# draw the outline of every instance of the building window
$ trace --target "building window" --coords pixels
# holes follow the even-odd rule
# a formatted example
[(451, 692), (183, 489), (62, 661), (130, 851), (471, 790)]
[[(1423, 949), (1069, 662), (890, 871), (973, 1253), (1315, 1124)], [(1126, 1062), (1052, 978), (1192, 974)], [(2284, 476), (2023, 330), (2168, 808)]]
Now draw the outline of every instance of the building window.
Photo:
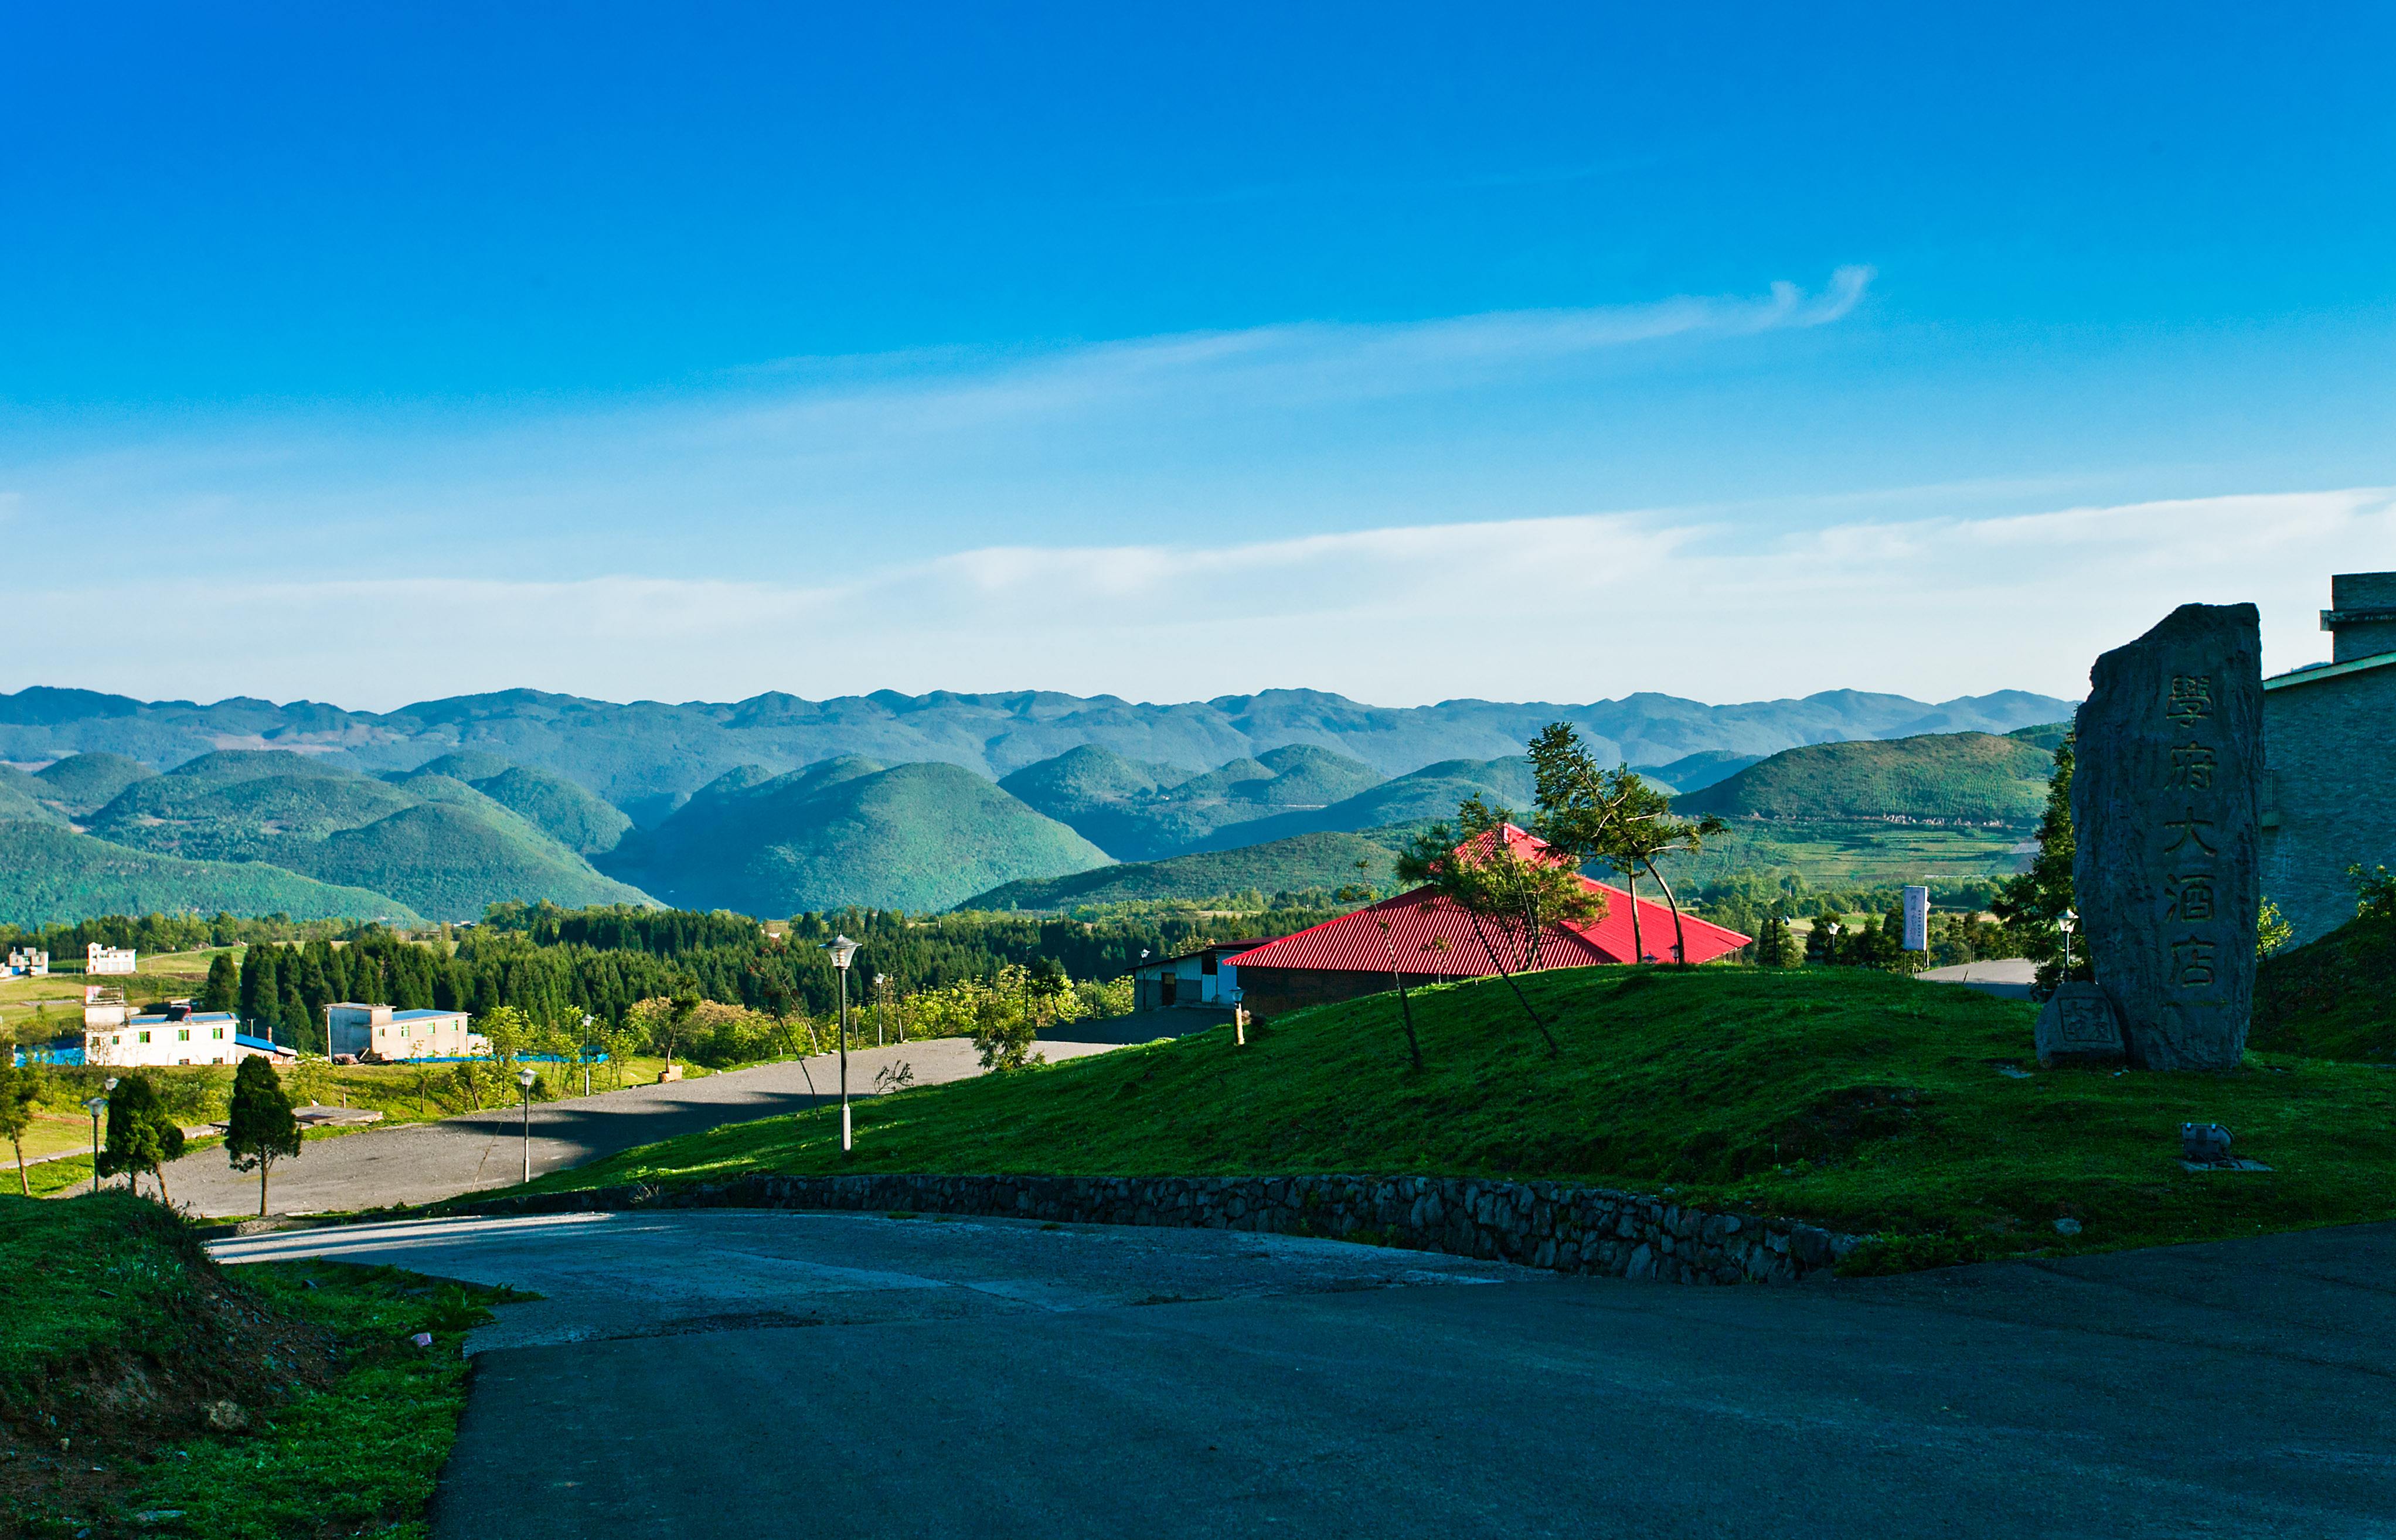
[(178, 1029), (178, 1041), (186, 1042), (191, 1041), (191, 1032), (189, 1029)]
[(224, 1038), (225, 1032), (223, 1028), (212, 1029), (212, 1040), (220, 1041)]
[(151, 1042), (151, 1033), (147, 1030), (140, 1030), (138, 1035), (138, 1042), (145, 1044)]

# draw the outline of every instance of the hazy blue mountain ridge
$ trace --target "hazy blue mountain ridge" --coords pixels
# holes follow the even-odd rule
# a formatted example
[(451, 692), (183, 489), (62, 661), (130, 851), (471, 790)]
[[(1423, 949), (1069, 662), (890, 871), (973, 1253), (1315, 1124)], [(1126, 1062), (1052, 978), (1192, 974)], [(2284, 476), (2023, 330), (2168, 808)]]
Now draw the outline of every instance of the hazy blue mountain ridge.
[(326, 763), (369, 772), (414, 769), (441, 755), (470, 751), (569, 779), (646, 824), (659, 823), (701, 785), (741, 763), (782, 771), (855, 753), (893, 764), (938, 761), (996, 778), (1087, 744), (1187, 777), (1292, 744), (1309, 744), (1393, 776), (1445, 760), (1506, 758), (1549, 720), (1574, 721), (1602, 757), (1657, 766), (1702, 751), (1764, 755), (1801, 744), (1963, 730), (2001, 733), (2069, 716), (2070, 702), (2010, 691), (1937, 703), (1855, 691), (1720, 706), (1651, 693), (1580, 705), (1455, 700), (1414, 708), (1378, 708), (1316, 690), (1280, 690), (1159, 705), (1040, 691), (909, 696), (887, 691), (816, 702), (774, 693), (734, 703), (609, 703), (523, 689), (428, 701), (377, 714), (307, 701), (280, 705), (254, 698), (148, 702), (87, 691), (36, 687), (0, 697), (0, 760), (32, 764), (89, 750), (115, 754), (164, 769), (220, 749), (300, 749)]

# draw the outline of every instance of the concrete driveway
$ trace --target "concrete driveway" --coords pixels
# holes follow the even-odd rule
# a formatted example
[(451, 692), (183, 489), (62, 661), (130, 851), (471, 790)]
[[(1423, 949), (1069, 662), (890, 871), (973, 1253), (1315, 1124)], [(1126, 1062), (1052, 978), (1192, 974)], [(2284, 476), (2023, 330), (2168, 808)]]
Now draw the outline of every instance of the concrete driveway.
[(260, 1237), (219, 1247), (227, 1261), (314, 1252), (541, 1290), (480, 1335), (474, 1391), (435, 1509), (440, 1536), (1015, 1536), (1416, 1535), (2358, 1537), (2396, 1535), (2396, 1332), (2389, 1324), (2396, 1226), (1793, 1289), (1696, 1289), (1536, 1275), (1498, 1266), (1287, 1238), (989, 1221), (707, 1211), (466, 1221)]
[[(300, 1159), (277, 1163), (268, 1187), (272, 1212), (286, 1215), (354, 1211), (402, 1203), (419, 1203), (517, 1183), (523, 1176), (524, 1119), (518, 1108), (509, 1108), (308, 1141)], [(791, 1113), (837, 1098), (837, 1055), (823, 1055), (661, 1085), (649, 1085), (542, 1104), (532, 1109), (530, 1149), (536, 1176), (652, 1142), (727, 1123)], [(951, 1037), (850, 1053), (849, 1081), (852, 1096), (870, 1095), (883, 1069), (904, 1063), (918, 1085), (965, 1079), (981, 1072), (970, 1041)], [(188, 1155), (166, 1167), (168, 1188), (178, 1202), (211, 1217), (254, 1215), (258, 1210), (258, 1177), (233, 1172), (220, 1148)], [(1039, 1049), (1053, 1061), (1108, 1050), (1111, 1042), (1044, 1042)]]

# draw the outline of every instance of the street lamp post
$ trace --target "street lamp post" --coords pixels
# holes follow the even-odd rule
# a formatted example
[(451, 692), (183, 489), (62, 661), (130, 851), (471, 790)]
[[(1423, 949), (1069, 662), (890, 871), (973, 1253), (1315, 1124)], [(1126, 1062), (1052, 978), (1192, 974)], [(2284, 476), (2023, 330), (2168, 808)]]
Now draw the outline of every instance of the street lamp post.
[(520, 1069), (516, 1079), (522, 1094), (523, 1105), (523, 1180), (528, 1184), (532, 1177), (529, 1147), (529, 1125), (530, 1094), (539, 1077), (528, 1066)]
[(2057, 983), (2068, 980), (2071, 964), (2071, 939), (2076, 924), (2076, 910), (2068, 908), (2057, 920), (2063, 944), (2062, 968)]
[(873, 980), (875, 992), (874, 1004), (877, 1047), (885, 1046), (883, 1009), (888, 980), (886, 976), (876, 974)]
[[(100, 1180), (100, 1118), (108, 1107), (108, 1097), (103, 1094), (83, 1101), (82, 1105), (90, 1113), (92, 1122), (92, 1145), (93, 1163), (92, 1190), (95, 1195), (99, 1194)], [(118, 1083), (118, 1078), (109, 1077), (105, 1082), (105, 1090), (113, 1091)]]
[(582, 1016), (582, 1038), (579, 1055), (582, 1061), (585, 1082), (585, 1096), (592, 1095), (591, 1029), (594, 1023), (594, 1018), (587, 1014)]
[(826, 948), (838, 973), (841, 1050), (840, 1066), (841, 1123), (842, 1149), (845, 1157), (852, 1148), (851, 1118), (848, 1089), (847, 1062), (849, 1027), (846, 979), (852, 960), (860, 944), (837, 934)]

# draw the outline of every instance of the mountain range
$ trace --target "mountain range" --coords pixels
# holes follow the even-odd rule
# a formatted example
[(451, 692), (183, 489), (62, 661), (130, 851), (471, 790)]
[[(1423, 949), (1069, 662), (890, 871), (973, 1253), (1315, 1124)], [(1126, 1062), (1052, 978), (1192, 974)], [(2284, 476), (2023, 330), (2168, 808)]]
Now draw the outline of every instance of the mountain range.
[(1461, 699), (1409, 709), (1370, 706), (1324, 692), (1287, 689), (1165, 705), (1034, 691), (986, 694), (880, 692), (818, 701), (774, 693), (734, 703), (613, 703), (522, 689), (422, 702), (382, 713), (235, 697), (212, 703), (150, 701), (79, 689), (35, 687), (0, 697), (0, 761), (34, 764), (96, 750), (165, 769), (219, 749), (288, 749), (370, 773), (414, 769), (442, 754), (473, 750), (513, 765), (546, 771), (583, 787), (645, 826), (655, 826), (699, 788), (744, 764), (780, 773), (851, 754), (890, 764), (946, 762), (994, 780), (1082, 745), (1101, 747), (1178, 781), (1291, 744), (1314, 745), (1395, 777), (1441, 761), (1509, 757), (1549, 721), (1572, 721), (1602, 759), (1658, 766), (1708, 751), (1761, 756), (1803, 744), (1963, 731), (2002, 732), (2070, 715), (2070, 702), (2011, 690), (1932, 704), (1897, 696), (1838, 689), (1804, 697), (1716, 706), (1654, 693), (1577, 705)]
[[(617, 705), (518, 692), (374, 713), (233, 699), (204, 706), (36, 688), (0, 698), (1, 831), (17, 840), (18, 870), (0, 872), (0, 921), (42, 922), (132, 905), (462, 920), (500, 899), (646, 903), (780, 915), (852, 904), (921, 911), (972, 902), (1052, 903), (1322, 886), (1474, 792), (1520, 809), (1531, 797), (1522, 737), (1556, 718), (1612, 724), (1619, 737), (1584, 726), (1604, 757), (1638, 744), (1642, 771), (1678, 792), (1777, 785), (1781, 801), (1828, 798), (1875, 762), (1844, 743), (1876, 726), (1965, 721), (2010, 729), (2068, 713), (2069, 703), (2013, 693), (1936, 705), (1852, 692), (1720, 709), (1653, 695), (1582, 707), (1464, 702), (1393, 710), (1301, 691), (1164, 707), (1051, 695), (872, 697), (813, 704), (776, 696), (730, 706)], [(1856, 758), (1827, 774), (1775, 766), (1769, 744), (1794, 735)], [(844, 750), (797, 761), (811, 750), (858, 740), (892, 742), (917, 758)], [(1996, 774), (1970, 753), (1929, 776)], [(1921, 752), (1906, 750), (1889, 773), (1902, 779)], [(1886, 785), (1858, 792), (1863, 803), (1890, 800)], [(1458, 743), (1499, 751), (1444, 755)]]

